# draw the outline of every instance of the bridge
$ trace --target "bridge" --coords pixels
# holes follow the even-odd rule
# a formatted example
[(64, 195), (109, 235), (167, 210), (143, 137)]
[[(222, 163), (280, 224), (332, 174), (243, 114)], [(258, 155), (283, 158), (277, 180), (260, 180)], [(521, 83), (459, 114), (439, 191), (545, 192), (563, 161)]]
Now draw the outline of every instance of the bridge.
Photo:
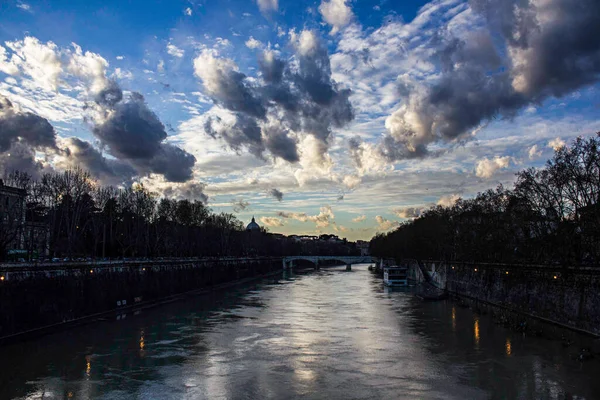
[(293, 268), (293, 262), (299, 260), (303, 260), (308, 261), (314, 264), (316, 270), (318, 269), (320, 264), (324, 261), (337, 261), (342, 264), (346, 264), (346, 269), (349, 270), (351, 269), (351, 264), (368, 263), (375, 263), (379, 261), (376, 257), (368, 256), (289, 256), (283, 258), (283, 269)]

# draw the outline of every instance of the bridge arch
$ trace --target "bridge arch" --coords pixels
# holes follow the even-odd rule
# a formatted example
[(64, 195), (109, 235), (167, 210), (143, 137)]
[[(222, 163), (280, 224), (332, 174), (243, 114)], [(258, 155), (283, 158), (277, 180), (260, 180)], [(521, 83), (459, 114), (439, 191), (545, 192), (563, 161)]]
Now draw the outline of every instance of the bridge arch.
[(336, 261), (346, 265), (362, 263), (370, 263), (377, 262), (377, 258), (370, 256), (288, 256), (283, 258), (283, 268), (286, 269), (292, 266), (293, 262), (297, 260), (303, 260), (308, 261), (312, 263), (317, 267), (321, 261)]

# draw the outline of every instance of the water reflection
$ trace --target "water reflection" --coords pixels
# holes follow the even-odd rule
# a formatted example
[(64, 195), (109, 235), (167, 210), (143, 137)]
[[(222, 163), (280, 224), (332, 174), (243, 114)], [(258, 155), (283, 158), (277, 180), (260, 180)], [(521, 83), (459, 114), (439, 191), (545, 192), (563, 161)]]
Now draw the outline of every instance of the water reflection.
[(22, 344), (0, 348), (0, 358), (12, 364), (0, 376), (0, 399), (48, 397), (63, 398), (219, 399), (234, 398), (331, 398), (506, 399), (521, 398), (600, 399), (600, 382), (594, 378), (600, 371), (598, 360), (581, 364), (561, 344), (519, 335), (513, 336), (485, 315), (477, 315), (450, 302), (422, 303), (406, 290), (384, 291), (380, 279), (369, 273), (366, 266), (353, 266), (352, 274), (334, 268), (303, 275), (288, 274), (285, 279), (264, 282), (146, 310), (137, 315), (78, 328)]
[(479, 349), (480, 334), (479, 325), (479, 319), (476, 315), (474, 319), (473, 335), (474, 333), (475, 348), (478, 349)]

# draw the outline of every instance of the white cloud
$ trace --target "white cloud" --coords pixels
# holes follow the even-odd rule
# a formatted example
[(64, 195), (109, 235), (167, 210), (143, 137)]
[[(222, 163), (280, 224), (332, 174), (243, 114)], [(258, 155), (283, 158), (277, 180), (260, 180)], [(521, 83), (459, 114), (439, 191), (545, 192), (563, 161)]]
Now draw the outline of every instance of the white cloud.
[(191, 16), (192, 14), (192, 9), (189, 7), (188, 7), (184, 10), (184, 14), (188, 16)]
[(126, 70), (119, 68), (115, 68), (113, 75), (115, 78), (120, 79), (133, 79), (133, 73), (128, 70)]
[(175, 57), (176, 57), (180, 58), (184, 56), (185, 52), (184, 50), (179, 48), (173, 44), (171, 43), (170, 42), (167, 46), (167, 53)]
[(250, 36), (250, 37), (245, 43), (246, 47), (253, 49), (261, 48), (264, 46), (262, 42)]
[(528, 153), (529, 159), (532, 160), (538, 158), (542, 155), (542, 151), (540, 150), (538, 150), (538, 146), (537, 145), (533, 145), (529, 150)]
[(260, 10), (262, 14), (267, 14), (273, 11), (277, 11), (278, 9), (278, 0), (257, 0), (257, 3)]
[(396, 216), (397, 215), (400, 218), (407, 219), (411, 219), (419, 217), (422, 213), (428, 209), (428, 207), (406, 207), (402, 208), (399, 208), (392, 210)]
[(121, 60), (125, 59), (125, 56), (121, 55), (117, 56), (116, 57), (117, 60)]
[(332, 26), (331, 34), (335, 34), (343, 27), (349, 24), (353, 16), (351, 8), (346, 4), (348, 0), (328, 0), (330, 1), (323, 0), (319, 6), (319, 10), (325, 22)]
[(361, 182), (362, 181), (360, 177), (355, 175), (346, 175), (343, 179), (343, 183), (347, 188), (352, 189), (358, 186)]
[(59, 77), (63, 70), (58, 47), (53, 42), (41, 43), (37, 38), (29, 36), (20, 41), (5, 42), (6, 46), (14, 53), (10, 60), (10, 66), (3, 65), (2, 70), (10, 70), (13, 76), (17, 70), (22, 74), (31, 77), (36, 84), (43, 89), (53, 91), (58, 90), (59, 82)]
[(81, 47), (73, 43), (73, 49), (67, 68), (69, 72), (85, 80), (91, 84), (91, 90), (94, 94), (105, 88), (107, 83), (106, 70), (109, 64), (103, 57), (98, 54), (87, 51), (84, 53), (81, 48)]
[(359, 223), (365, 221), (367, 217), (363, 213), (363, 215), (358, 216), (352, 219), (352, 222)]
[(159, 60), (157, 67), (157, 71), (160, 73), (164, 73), (165, 71), (165, 64), (163, 59)]
[(556, 151), (560, 149), (566, 145), (566, 143), (559, 137), (558, 137), (554, 139), (550, 141), (549, 140), (548, 146)]
[(318, 215), (308, 215), (303, 212), (287, 212), (281, 211), (277, 213), (278, 216), (285, 219), (294, 219), (301, 222), (305, 222), (310, 221), (315, 223), (316, 227), (322, 228), (323, 227), (328, 227), (335, 217), (331, 207), (329, 206), (322, 206)]
[(449, 195), (446, 195), (441, 197), (436, 204), (445, 207), (450, 207), (454, 205), (460, 198), (461, 197), (457, 194), (453, 194)]
[(30, 5), (26, 3), (22, 2), (18, 2), (17, 5), (17, 7), (23, 10), (28, 12), (32, 12), (32, 9)]
[(378, 214), (375, 218), (377, 223), (378, 223), (378, 228), (383, 231), (387, 231), (393, 228), (396, 228), (401, 224), (397, 221), (395, 221), (389, 220), (379, 215)]
[(261, 223), (266, 226), (271, 227), (279, 227), (284, 226), (284, 222), (281, 218), (273, 217), (266, 217), (264, 216), (260, 218)]
[(492, 159), (485, 158), (477, 162), (476, 167), (476, 176), (478, 177), (487, 179), (493, 176), (497, 170), (502, 169), (508, 168), (510, 161), (510, 157), (506, 156), (502, 157), (497, 156)]

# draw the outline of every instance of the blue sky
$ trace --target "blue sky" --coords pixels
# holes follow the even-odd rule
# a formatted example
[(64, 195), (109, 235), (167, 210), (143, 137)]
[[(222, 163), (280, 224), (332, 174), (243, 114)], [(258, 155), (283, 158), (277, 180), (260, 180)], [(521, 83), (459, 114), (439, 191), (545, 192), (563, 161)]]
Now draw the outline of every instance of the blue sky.
[[(15, 109), (0, 119), (30, 112), (50, 122), (56, 133), (55, 146), (11, 135), (11, 147), (0, 148), (0, 163), (6, 169), (25, 145), (35, 154), (37, 172), (80, 165), (93, 171), (102, 183), (122, 185), (140, 182), (162, 195), (206, 198), (213, 210), (232, 212), (246, 222), (253, 216), (273, 232), (310, 234), (333, 233), (352, 239), (365, 239), (394, 227), (432, 204), (448, 204), (501, 183), (511, 185), (516, 171), (531, 166), (541, 166), (554, 150), (575, 137), (600, 131), (599, 108), (600, 41), (577, 31), (598, 25), (595, 1), (583, 0), (580, 8), (556, 20), (567, 0), (489, 2), (449, 0), (419, 1), (318, 0), (314, 1), (261, 0), (253, 1), (7, 1), (0, 6), (0, 95), (10, 101)], [(107, 105), (96, 100), (108, 87), (124, 93), (121, 101)], [(280, 77), (270, 81), (266, 73), (281, 64)], [(518, 7), (536, 18), (519, 20)], [(140, 92), (144, 100), (130, 96)]]

